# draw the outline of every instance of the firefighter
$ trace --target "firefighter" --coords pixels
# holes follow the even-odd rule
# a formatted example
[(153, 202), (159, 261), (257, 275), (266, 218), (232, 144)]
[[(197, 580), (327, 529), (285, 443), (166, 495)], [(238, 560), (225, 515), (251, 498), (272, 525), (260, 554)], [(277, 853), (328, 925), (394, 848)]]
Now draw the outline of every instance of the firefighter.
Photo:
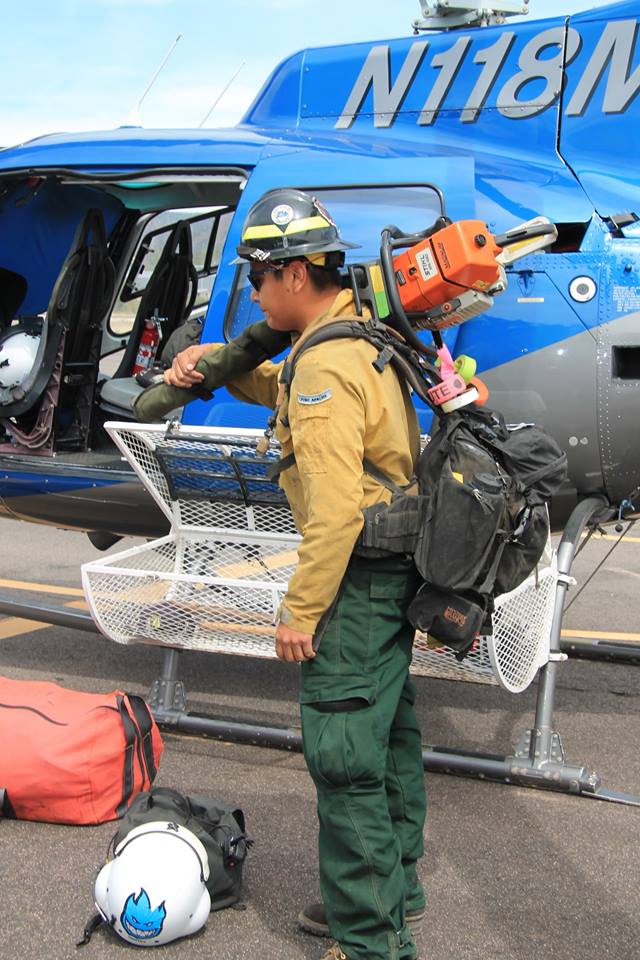
[[(305, 760), (317, 792), (320, 880), (323, 904), (308, 904), (298, 919), (304, 929), (336, 939), (324, 960), (408, 960), (417, 956), (410, 926), (423, 916), (426, 898), (415, 867), (423, 852), (423, 830), (426, 807), (421, 738), (414, 710), (415, 690), (409, 675), (413, 633), (406, 620), (406, 609), (419, 584), (412, 561), (401, 555), (365, 559), (356, 549), (364, 507), (390, 499), (389, 491), (362, 468), (365, 458), (399, 486), (409, 482), (419, 453), (419, 428), (409, 392), (389, 364), (380, 374), (372, 365), (377, 350), (362, 339), (329, 340), (302, 351), (305, 338), (331, 320), (355, 317), (352, 292), (341, 287), (339, 271), (347, 248), (329, 214), (315, 198), (295, 189), (272, 190), (252, 207), (243, 226), (238, 258), (248, 263), (253, 295), (272, 330), (290, 332), (300, 356), (289, 391), (279, 381), (282, 365), (268, 361), (226, 385), (234, 397), (275, 409), (275, 434), (281, 445), (281, 482), (302, 538), (296, 567), (280, 609), (275, 639), (277, 657), (300, 665), (300, 702)], [(193, 387), (201, 378), (194, 366), (209, 346), (203, 345), (181, 352), (165, 375), (165, 382), (175, 387)]]

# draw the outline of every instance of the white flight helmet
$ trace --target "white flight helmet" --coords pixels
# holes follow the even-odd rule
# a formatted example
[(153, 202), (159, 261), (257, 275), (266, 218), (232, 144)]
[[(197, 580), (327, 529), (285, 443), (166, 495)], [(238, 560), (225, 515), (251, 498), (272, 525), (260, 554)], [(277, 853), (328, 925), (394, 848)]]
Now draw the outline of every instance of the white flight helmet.
[(24, 384), (29, 374), (33, 371), (40, 343), (40, 337), (32, 332), (28, 332), (17, 327), (10, 329), (5, 337), (0, 341), (0, 403), (6, 403), (21, 398), (20, 389)]
[(207, 853), (201, 841), (184, 826), (165, 821), (151, 821), (131, 830), (114, 850), (114, 858), (102, 868), (95, 882), (94, 899), (100, 914), (126, 942), (139, 946), (157, 946), (195, 933), (205, 924), (211, 908), (210, 895), (204, 882), (210, 877)]

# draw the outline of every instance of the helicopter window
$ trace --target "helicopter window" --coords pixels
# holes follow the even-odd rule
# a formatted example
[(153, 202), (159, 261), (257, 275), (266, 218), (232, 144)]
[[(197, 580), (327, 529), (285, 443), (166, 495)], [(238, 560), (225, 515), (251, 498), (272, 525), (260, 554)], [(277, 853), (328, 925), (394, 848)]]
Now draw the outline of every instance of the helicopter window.
[(380, 236), (382, 229), (390, 224), (396, 225), (405, 233), (409, 234), (425, 230), (441, 213), (440, 203), (432, 188), (425, 185), (405, 186), (385, 186), (376, 187), (307, 189), (322, 202), (338, 225), (342, 238), (359, 245), (358, 249), (347, 251), (347, 264), (378, 259), (380, 247)]
[(579, 251), (589, 224), (588, 222), (567, 222), (563, 223), (556, 223), (558, 234), (557, 241), (546, 251), (549, 253), (567, 253)]
[(234, 211), (228, 207), (195, 210), (191, 209), (178, 209), (160, 212), (149, 220), (126, 277), (124, 284), (109, 321), (109, 333), (122, 338), (130, 333), (138, 306), (138, 301), (143, 293), (163, 250), (170, 232), (175, 223), (181, 220), (188, 221), (191, 228), (193, 251), (193, 262), (198, 278), (198, 291), (193, 310), (204, 315), (210, 298), (225, 239)]
[[(316, 188), (307, 186), (301, 187), (321, 201), (338, 225), (342, 238), (359, 245), (357, 249), (347, 251), (346, 264), (375, 260), (379, 258), (380, 233), (386, 225), (395, 224), (408, 234), (426, 229), (440, 214), (441, 208), (437, 194), (427, 185), (387, 185), (376, 186)], [(245, 328), (263, 317), (258, 305), (251, 301), (251, 288), (247, 281), (248, 265), (242, 264), (238, 269), (224, 324), (224, 337), (229, 340), (240, 334)]]
[(249, 263), (238, 266), (232, 296), (230, 300), (224, 324), (223, 335), (228, 340), (235, 338), (247, 327), (256, 322), (265, 318), (258, 304), (251, 300), (252, 288), (248, 281)]
[(612, 347), (612, 374), (615, 379), (631, 380), (640, 380), (640, 346)]

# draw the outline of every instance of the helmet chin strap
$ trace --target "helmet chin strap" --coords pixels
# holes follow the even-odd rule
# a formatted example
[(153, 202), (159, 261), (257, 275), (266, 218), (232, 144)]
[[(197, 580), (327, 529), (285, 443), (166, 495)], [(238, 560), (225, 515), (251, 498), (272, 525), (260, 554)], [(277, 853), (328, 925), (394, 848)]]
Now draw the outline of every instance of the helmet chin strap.
[[(95, 913), (85, 925), (84, 930), (84, 935), (82, 940), (76, 943), (76, 948), (81, 948), (90, 942), (92, 936), (96, 929), (102, 925), (108, 923), (100, 913)], [(109, 925), (113, 926), (116, 918), (112, 917), (111, 921), (109, 921)]]

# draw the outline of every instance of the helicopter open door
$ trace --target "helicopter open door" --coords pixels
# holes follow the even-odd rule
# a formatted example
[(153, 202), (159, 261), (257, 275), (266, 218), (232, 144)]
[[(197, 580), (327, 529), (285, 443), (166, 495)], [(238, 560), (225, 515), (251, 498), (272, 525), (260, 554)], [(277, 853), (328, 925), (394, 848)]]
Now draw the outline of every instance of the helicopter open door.
[(245, 172), (226, 167), (204, 176), (183, 177), (168, 170), (165, 177), (148, 178), (132, 172), (124, 182), (119, 174), (82, 175), (60, 170), (53, 175), (8, 178), (2, 184), (0, 270), (0, 453), (45, 457), (66, 451), (91, 468), (114, 449), (101, 427), (107, 417), (132, 418), (131, 403), (142, 388), (134, 381), (140, 344), (149, 316), (159, 317), (162, 325), (156, 352), (158, 360), (175, 330), (188, 319), (198, 320), (193, 335), (198, 340), (214, 283), (223, 243)]
[(0, 339), (0, 363), (4, 387), (0, 395), (0, 422), (10, 426), (12, 436), (24, 448), (51, 453), (56, 421), (68, 416), (73, 422), (65, 432), (67, 444), (73, 448), (86, 449), (90, 435), (94, 385), (99, 357), (99, 347), (104, 317), (113, 297), (115, 276), (113, 263), (108, 253), (103, 215), (99, 209), (90, 208), (82, 219), (55, 285), (44, 318), (32, 317), (8, 326)]

